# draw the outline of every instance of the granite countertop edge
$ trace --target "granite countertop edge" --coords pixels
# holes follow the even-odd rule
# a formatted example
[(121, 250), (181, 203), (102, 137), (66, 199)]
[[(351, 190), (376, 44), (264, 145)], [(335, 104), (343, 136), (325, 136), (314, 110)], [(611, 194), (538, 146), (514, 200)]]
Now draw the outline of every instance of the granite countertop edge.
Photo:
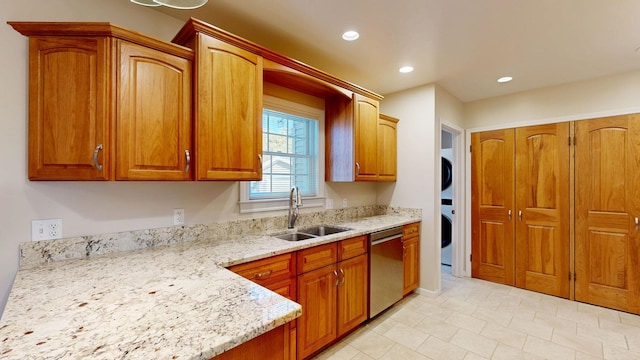
[(226, 267), (300, 250), (422, 220), (411, 215), (380, 215), (332, 224), (353, 229), (341, 233), (294, 242), (279, 239), (272, 236), (284, 230), (262, 235), (243, 235), (221, 236), (141, 250), (103, 255), (90, 258), (59, 261), (19, 269), (0, 324), (0, 357), (8, 359), (82, 358), (109, 359), (144, 359), (149, 358), (208, 359), (293, 320), (303, 313), (300, 305), (231, 272)]

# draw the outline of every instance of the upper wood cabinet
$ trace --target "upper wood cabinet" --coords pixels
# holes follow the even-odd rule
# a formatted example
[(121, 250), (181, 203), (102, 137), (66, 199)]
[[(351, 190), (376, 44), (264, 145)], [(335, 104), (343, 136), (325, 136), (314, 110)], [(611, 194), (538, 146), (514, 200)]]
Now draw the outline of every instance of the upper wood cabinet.
[(118, 39), (117, 46), (119, 59), (118, 76), (118, 111), (116, 131), (116, 180), (191, 180), (192, 155), (191, 150), (191, 61), (160, 51), (124, 41)]
[(261, 170), (262, 164), (262, 57), (229, 44), (202, 33), (195, 33), (196, 66), (195, 91), (194, 105), (195, 109), (195, 145), (197, 156), (196, 180), (260, 180), (262, 176)]
[(354, 94), (354, 118), (355, 174), (355, 181), (376, 181), (378, 178), (378, 158), (377, 156), (378, 134), (379, 101), (367, 98), (358, 94)]
[(400, 120), (387, 115), (381, 114), (378, 120), (378, 129), (377, 138), (378, 144), (377, 148), (378, 166), (378, 179), (381, 181), (396, 181), (397, 177), (397, 123)]
[(326, 153), (325, 176), (326, 180), (339, 182), (352, 181), (396, 181), (397, 147), (397, 119), (379, 113), (379, 101), (354, 93), (352, 99), (346, 99), (342, 97), (332, 97), (326, 101), (325, 148)]
[[(29, 42), (29, 132), (28, 176), (30, 180), (108, 180), (111, 176), (111, 158), (108, 152), (112, 151), (110, 130), (112, 121), (111, 114), (110, 40), (105, 37), (78, 37), (32, 36)], [(22, 32), (22, 28), (12, 24), (17, 30)]]
[(29, 37), (29, 179), (35, 180), (186, 180), (191, 178), (187, 154), (191, 149), (191, 63), (194, 55), (191, 50), (155, 39), (106, 23), (65, 23), (9, 22), (17, 31)]

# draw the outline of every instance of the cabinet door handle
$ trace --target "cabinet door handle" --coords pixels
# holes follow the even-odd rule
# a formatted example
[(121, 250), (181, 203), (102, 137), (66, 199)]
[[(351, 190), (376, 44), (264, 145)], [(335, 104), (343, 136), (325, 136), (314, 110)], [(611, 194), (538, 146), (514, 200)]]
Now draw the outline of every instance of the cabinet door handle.
[(508, 221), (511, 221), (512, 219), (512, 210), (509, 209), (508, 212)]
[(340, 285), (343, 285), (345, 282), (345, 273), (343, 269), (341, 268), (340, 267), (340, 271), (342, 278), (340, 282)]
[(260, 168), (260, 173), (262, 173), (263, 169), (263, 163), (262, 156), (263, 155), (259, 154), (257, 156), (259, 160), (260, 167), (259, 170)]
[(259, 279), (263, 279), (268, 277), (272, 274), (273, 270), (272, 269), (268, 269), (270, 270), (263, 272), (254, 274), (254, 278)]
[(337, 287), (339, 285), (339, 281), (338, 274), (336, 270), (333, 271), (333, 272), (336, 279), (336, 282), (334, 286)]
[(639, 218), (637, 217), (636, 216), (634, 220), (635, 226), (635, 231), (638, 232), (639, 228)]
[(184, 171), (188, 173), (190, 171), (190, 167), (191, 159), (189, 150), (185, 150), (186, 164), (185, 170)]
[(520, 210), (519, 209), (518, 214), (519, 221), (522, 221), (522, 211)]
[(360, 165), (357, 161), (355, 164), (356, 168), (356, 175), (359, 175), (360, 173)]
[(98, 155), (101, 149), (102, 150), (103, 149), (103, 145), (102, 144), (98, 144), (95, 149), (94, 151), (93, 158), (94, 164), (96, 168), (98, 171), (102, 171), (103, 170), (103, 166), (98, 162)]

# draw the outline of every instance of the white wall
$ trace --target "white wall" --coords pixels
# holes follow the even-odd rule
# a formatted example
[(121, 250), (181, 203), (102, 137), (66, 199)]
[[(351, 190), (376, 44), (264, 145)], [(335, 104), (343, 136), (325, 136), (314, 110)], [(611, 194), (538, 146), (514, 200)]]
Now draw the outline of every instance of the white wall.
[[(389, 202), (391, 206), (421, 208), (423, 212), (420, 253), (421, 263), (420, 274), (421, 280), (420, 287), (428, 291), (436, 292), (439, 288), (439, 260), (440, 242), (436, 241), (435, 202), (436, 187), (435, 174), (436, 147), (439, 142), (436, 138), (439, 133), (439, 124), (436, 124), (435, 111), (435, 100), (436, 86), (431, 84), (388, 95), (381, 101), (381, 112), (391, 115), (400, 119), (398, 126), (398, 147), (397, 182), (393, 184), (379, 185), (379, 202)], [(437, 153), (439, 159), (439, 149)]]
[(626, 73), (529, 91), (467, 103), (464, 108), (465, 128), (470, 129), (478, 128), (519, 126), (534, 122), (564, 121), (588, 118), (617, 113), (640, 112), (640, 71)]
[[(28, 71), (28, 40), (9, 26), (6, 21), (106, 21), (168, 41), (177, 33), (184, 23), (152, 9), (133, 4), (128, 0), (18, 0), (4, 1), (0, 6), (0, 41), (3, 45), (3, 54), (0, 58), (0, 110), (0, 162), (4, 168), (0, 176), (0, 221), (0, 314), (3, 310), (18, 266), (19, 243), (30, 240), (31, 219), (59, 218), (63, 219), (63, 237), (172, 226), (172, 208), (185, 208), (186, 224), (207, 223), (249, 217), (238, 213), (238, 182), (31, 182), (27, 180), (26, 159), (27, 149)], [(334, 207), (341, 207), (341, 198), (348, 198), (350, 206), (376, 204), (376, 188), (374, 184), (326, 184), (327, 196), (334, 198)], [(258, 214), (258, 216), (270, 216), (284, 212)]]

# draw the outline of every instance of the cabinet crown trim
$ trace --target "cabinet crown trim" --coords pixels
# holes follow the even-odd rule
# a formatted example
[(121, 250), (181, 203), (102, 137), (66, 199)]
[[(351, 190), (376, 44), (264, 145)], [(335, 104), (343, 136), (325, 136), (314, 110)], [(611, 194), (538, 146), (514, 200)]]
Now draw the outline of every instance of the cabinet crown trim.
[(27, 36), (80, 36), (84, 37), (99, 36), (112, 37), (124, 40), (177, 56), (190, 60), (194, 60), (194, 51), (181, 45), (164, 41), (147, 35), (118, 26), (108, 22), (33, 22), (9, 21), (8, 24), (21, 34)]
[(191, 17), (185, 24), (172, 41), (177, 44), (184, 45), (197, 33), (202, 33), (240, 48), (254, 53), (264, 58), (286, 66), (303, 73), (368, 97), (377, 100), (382, 100), (383, 96), (354, 84), (338, 78), (323, 71), (319, 70), (304, 63), (279, 54), (262, 46), (240, 37), (200, 20)]

